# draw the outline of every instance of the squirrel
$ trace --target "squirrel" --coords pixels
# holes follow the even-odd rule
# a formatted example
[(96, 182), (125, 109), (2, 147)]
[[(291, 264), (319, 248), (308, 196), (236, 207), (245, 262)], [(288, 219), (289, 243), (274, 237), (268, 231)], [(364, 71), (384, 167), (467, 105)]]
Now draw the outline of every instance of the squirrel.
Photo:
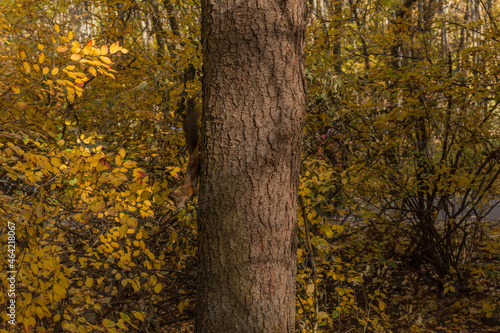
[(194, 99), (188, 102), (186, 116), (183, 122), (183, 129), (189, 154), (189, 158), (185, 177), (181, 188), (173, 192), (169, 197), (173, 202), (177, 209), (182, 209), (187, 201), (193, 196), (198, 194), (197, 188), (198, 178), (200, 170), (199, 159), (199, 133), (201, 113), (201, 106), (195, 103)]

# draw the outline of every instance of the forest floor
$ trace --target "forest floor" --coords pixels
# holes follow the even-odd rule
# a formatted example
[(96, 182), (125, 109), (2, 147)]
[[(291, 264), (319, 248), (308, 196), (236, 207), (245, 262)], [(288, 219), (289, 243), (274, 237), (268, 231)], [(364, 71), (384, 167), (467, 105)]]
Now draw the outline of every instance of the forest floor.
[(388, 284), (393, 288), (388, 290), (390, 302), (387, 306), (386, 313), (390, 319), (392, 332), (467, 333), (500, 332), (500, 226), (498, 222), (484, 222), (484, 233), (477, 252), (471, 263), (468, 290), (460, 290), (443, 296), (443, 292), (432, 286), (416, 275), (401, 271), (395, 270), (390, 273)]
[[(359, 333), (363, 332), (426, 333), (500, 333), (500, 224), (498, 220), (491, 222), (482, 222), (483, 230), (478, 249), (471, 263), (467, 291), (457, 285), (455, 292), (444, 295), (442, 290), (420, 275), (403, 268), (388, 269), (384, 275), (386, 286), (386, 305), (384, 322), (383, 326), (385, 330), (374, 330), (362, 324), (354, 314), (343, 315), (341, 330), (335, 325), (324, 328), (317, 332)], [(169, 324), (163, 326), (162, 332), (193, 332), (194, 322), (193, 315), (194, 305), (190, 311), (176, 320), (172, 317)], [(368, 293), (371, 286), (369, 281), (365, 281), (363, 286)], [(175, 303), (171, 308), (175, 313)], [(364, 302), (358, 298), (357, 302)]]

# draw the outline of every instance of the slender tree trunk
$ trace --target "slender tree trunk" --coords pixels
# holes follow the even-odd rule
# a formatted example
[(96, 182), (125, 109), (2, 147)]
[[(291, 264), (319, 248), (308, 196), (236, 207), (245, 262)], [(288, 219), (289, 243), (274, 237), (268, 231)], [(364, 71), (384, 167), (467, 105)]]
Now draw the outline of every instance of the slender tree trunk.
[(155, 35), (157, 43), (157, 59), (159, 63), (164, 57), (165, 55), (165, 38), (166, 34), (161, 22), (161, 17), (158, 0), (148, 0), (149, 4), (151, 5), (152, 11), (152, 25)]
[(370, 66), (368, 50), (368, 46), (365, 39), (363, 29), (364, 31), (364, 23), (366, 19), (367, 18), (363, 18), (363, 23), (358, 15), (357, 2), (354, 4), (353, 0), (349, 0), (349, 5), (350, 5), (354, 20), (355, 20), (357, 29), (359, 34), (359, 38), (362, 46), (362, 52), (364, 60), (365, 68), (366, 72), (370, 70)]
[(312, 19), (316, 19), (319, 15), (318, 14), (318, 0), (309, 0), (310, 4), (311, 12), (311, 17)]
[(199, 211), (199, 267), (195, 332), (238, 332), (294, 332), (296, 267), (297, 193), (303, 125), (305, 114), (304, 42), (307, 10), (305, 1), (259, 0), (202, 0), (202, 31), (204, 66), (203, 109)]
[(177, 12), (174, 7), (170, 0), (164, 0), (164, 5), (167, 11), (169, 23), (172, 30), (172, 33), (176, 36), (180, 36), (180, 30), (176, 15), (177, 15)]
[[(181, 36), (179, 24), (177, 18), (178, 13), (174, 6), (171, 2), (170, 0), (164, 0), (163, 2), (167, 12), (169, 24), (170, 27), (173, 35), (177, 37)], [(173, 56), (177, 53), (176, 50), (176, 43), (180, 42), (180, 38), (179, 37), (178, 40), (174, 41), (173, 43), (171, 39), (166, 44), (168, 49), (171, 56)]]
[(342, 74), (342, 62), (341, 53), (342, 41), (341, 30), (340, 28), (342, 24), (342, 14), (343, 0), (335, 0), (333, 5), (334, 9), (334, 19), (335, 33), (334, 50), (333, 50), (335, 57), (335, 62), (334, 67), (335, 71), (338, 75)]

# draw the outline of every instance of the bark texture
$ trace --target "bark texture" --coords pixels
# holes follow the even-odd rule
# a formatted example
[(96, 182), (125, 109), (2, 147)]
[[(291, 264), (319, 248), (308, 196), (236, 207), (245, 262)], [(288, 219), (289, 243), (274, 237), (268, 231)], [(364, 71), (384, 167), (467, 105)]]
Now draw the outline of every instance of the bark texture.
[(300, 0), (202, 0), (202, 30), (204, 65), (203, 98), (203, 111), (199, 213), (199, 273), (195, 332), (239, 332), (294, 332), (296, 264), (297, 194), (302, 134), (305, 112), (304, 38), (305, 34), (307, 1)]

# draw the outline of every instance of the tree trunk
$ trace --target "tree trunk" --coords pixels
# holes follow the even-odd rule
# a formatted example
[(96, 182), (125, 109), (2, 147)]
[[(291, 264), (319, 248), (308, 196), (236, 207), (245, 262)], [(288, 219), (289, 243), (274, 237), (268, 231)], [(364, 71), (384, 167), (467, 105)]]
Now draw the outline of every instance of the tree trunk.
[(157, 56), (158, 63), (162, 63), (161, 62), (165, 55), (165, 38), (166, 34), (161, 22), (161, 17), (158, 0), (148, 0), (148, 1), (152, 8), (152, 23), (153, 31), (155, 35), (157, 43), (157, 52), (156, 56)]
[(306, 2), (294, 0), (287, 1), (279, 0), (202, 0), (202, 31), (204, 66), (202, 143), (199, 206), (199, 267), (195, 332), (260, 332), (294, 332), (296, 266), (297, 196), (302, 134), (305, 112), (304, 44), (306, 20)]

